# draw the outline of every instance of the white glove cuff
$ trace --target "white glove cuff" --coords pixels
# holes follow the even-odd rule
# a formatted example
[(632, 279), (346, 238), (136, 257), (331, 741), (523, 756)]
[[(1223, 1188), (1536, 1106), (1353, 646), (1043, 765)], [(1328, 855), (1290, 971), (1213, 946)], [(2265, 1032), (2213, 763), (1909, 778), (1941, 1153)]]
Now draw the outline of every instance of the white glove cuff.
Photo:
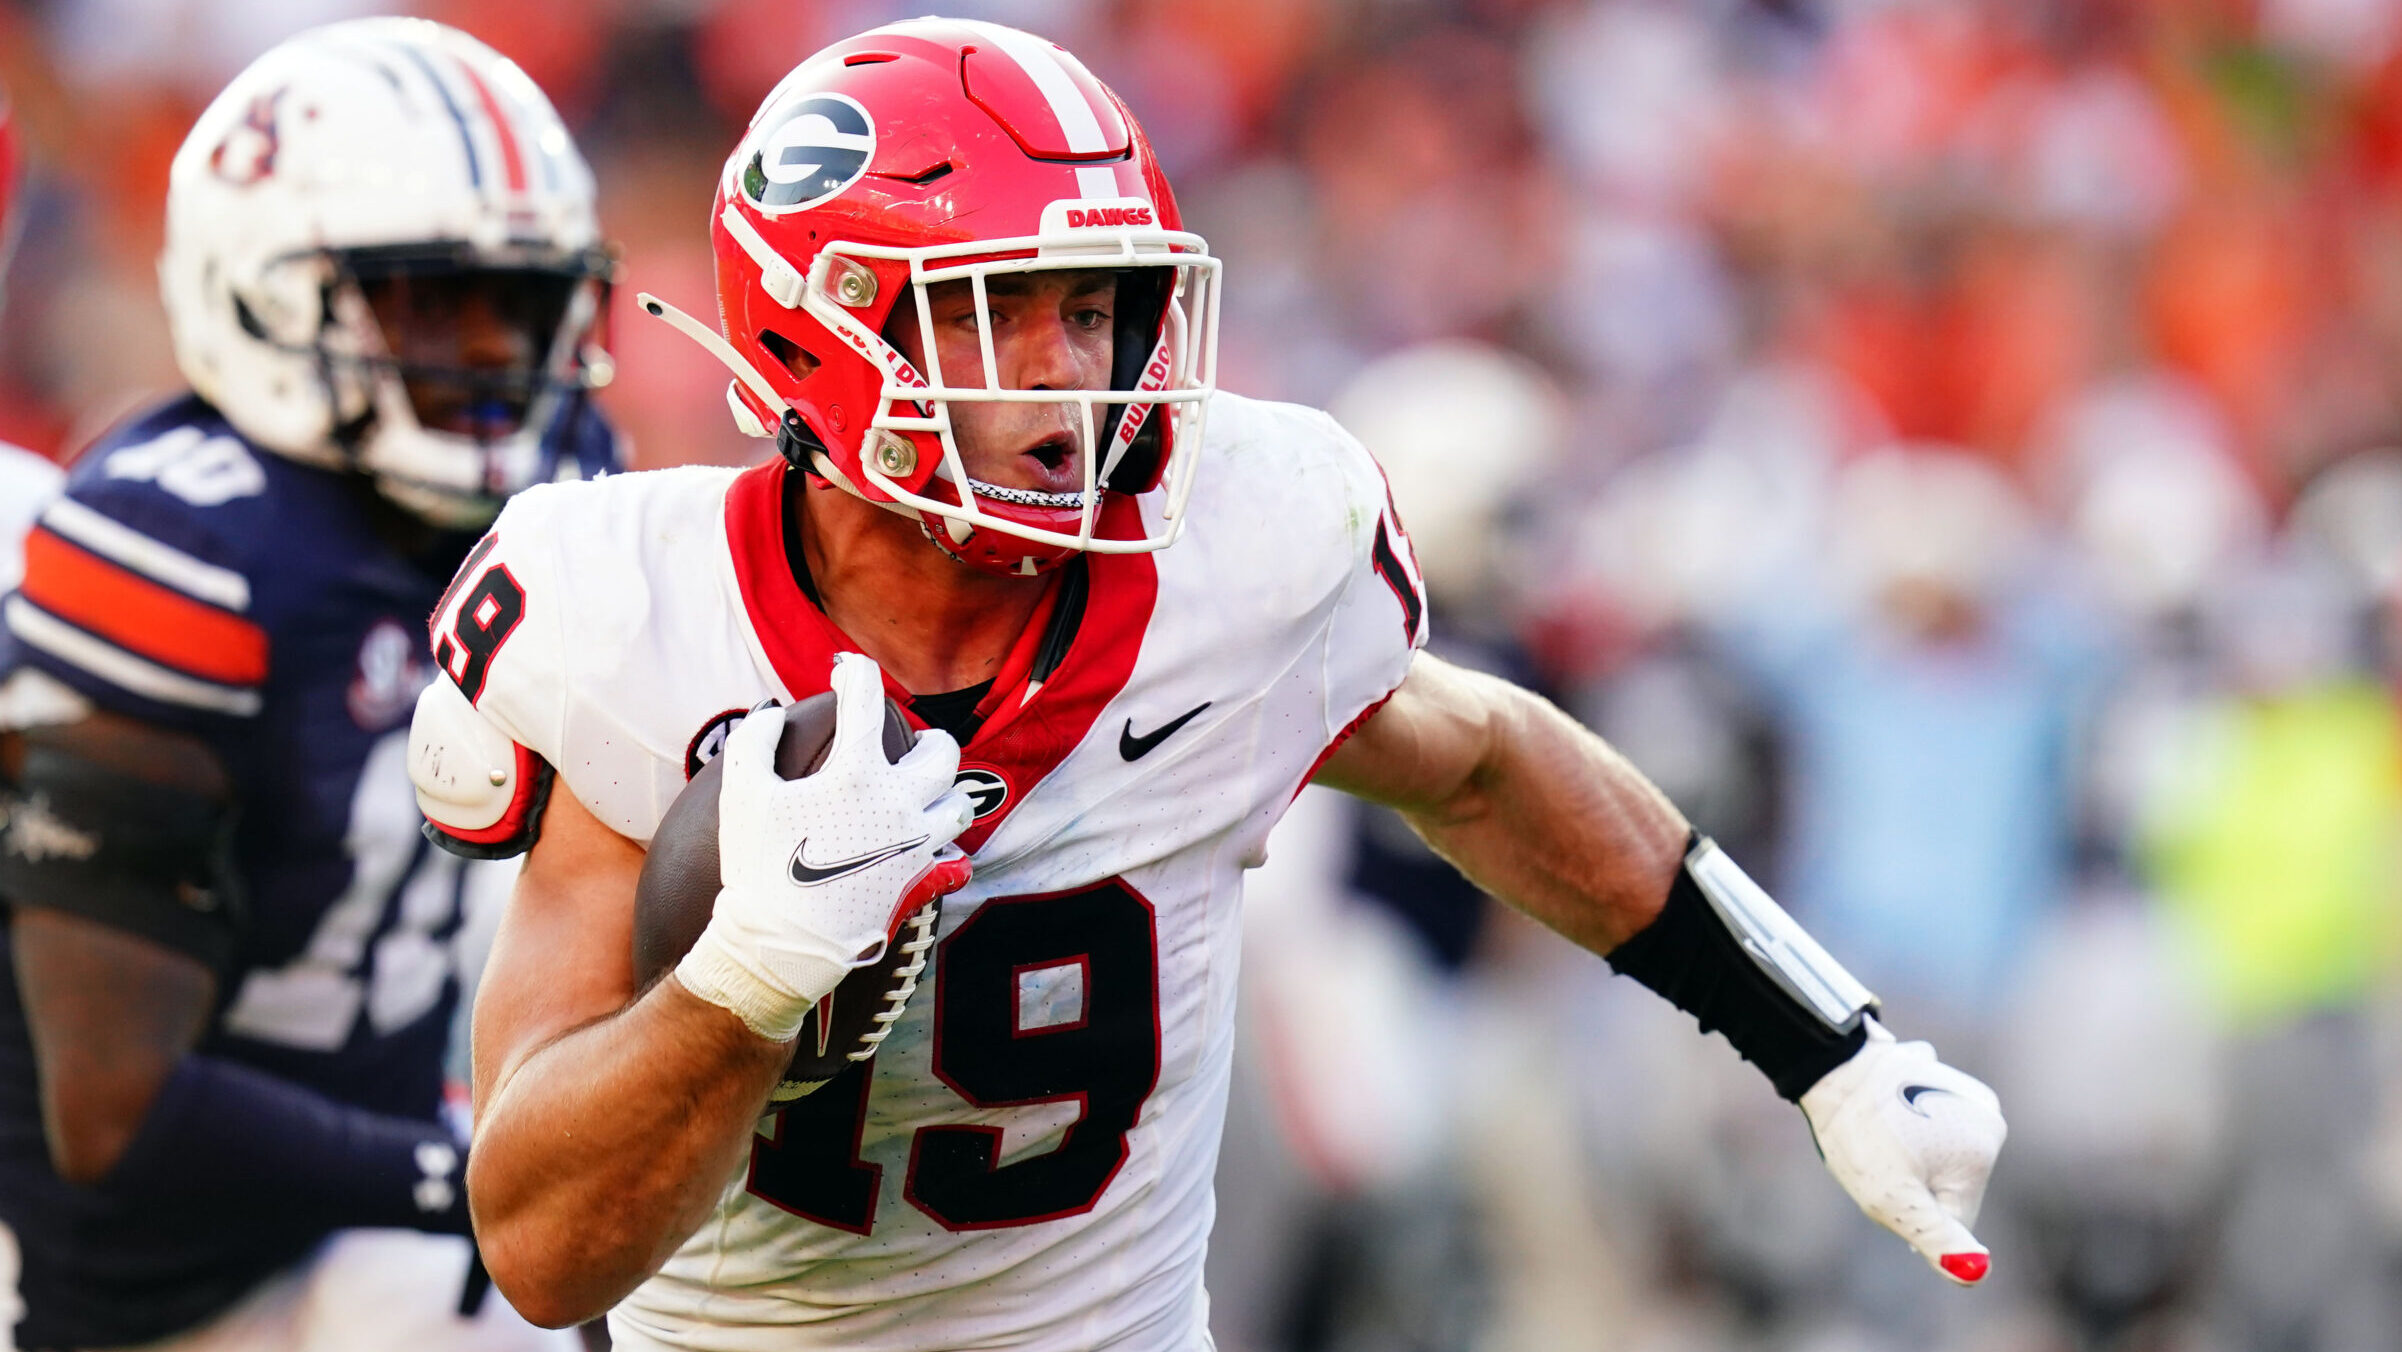
[(829, 955), (786, 947), (777, 954), (776, 971), (771, 973), (748, 953), (754, 945), (730, 936), (715, 917), (673, 971), (674, 978), (695, 996), (733, 1012), (752, 1032), (772, 1042), (791, 1042), (818, 1001), (834, 990), (851, 969), (850, 964)]

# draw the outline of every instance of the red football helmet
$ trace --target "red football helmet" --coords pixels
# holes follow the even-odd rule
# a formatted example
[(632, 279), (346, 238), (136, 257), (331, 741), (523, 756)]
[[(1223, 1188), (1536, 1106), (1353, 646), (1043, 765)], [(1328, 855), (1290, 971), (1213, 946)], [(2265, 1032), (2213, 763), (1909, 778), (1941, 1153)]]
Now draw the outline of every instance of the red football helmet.
[[(703, 343), (736, 373), (728, 398), (747, 433), (776, 436), (786, 458), (867, 500), (917, 517), (938, 547), (995, 573), (1034, 574), (1080, 551), (1143, 552), (1170, 545), (1181, 531), (1214, 374), (1218, 265), (1199, 236), (1186, 232), (1147, 139), (1127, 108), (1063, 48), (1015, 29), (982, 22), (929, 19), (890, 24), (831, 45), (800, 64), (769, 94), (722, 173), (711, 224), (723, 337), (647, 294), (640, 303)], [(1096, 268), (1118, 273), (1112, 388), (1096, 390), (1011, 390), (997, 387), (984, 287), (994, 274)], [(1083, 491), (1056, 494), (988, 485), (969, 478), (954, 436), (949, 405), (970, 400), (1079, 405), (1084, 423)], [(940, 367), (925, 288), (957, 278), (975, 287), (985, 383), (952, 385)], [(920, 373), (884, 335), (903, 296), (913, 292), (929, 370)], [(1141, 495), (1164, 490), (1139, 511), (1102, 512), (1109, 494)]]

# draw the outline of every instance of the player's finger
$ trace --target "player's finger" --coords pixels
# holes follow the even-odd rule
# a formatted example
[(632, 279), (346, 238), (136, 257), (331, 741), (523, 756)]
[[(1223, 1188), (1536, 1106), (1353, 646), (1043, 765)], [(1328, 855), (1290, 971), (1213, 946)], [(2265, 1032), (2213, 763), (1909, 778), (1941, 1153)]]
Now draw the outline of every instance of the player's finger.
[(1973, 1226), (1980, 1211), (1996, 1156), (2008, 1130), (1990, 1090), (1964, 1074), (1953, 1074), (1947, 1081), (1958, 1086), (1954, 1092), (1920, 1098), (1929, 1121), (1944, 1132), (1942, 1139), (1925, 1143), (1926, 1181), (1939, 1207), (1963, 1225)]
[(947, 845), (974, 822), (973, 800), (963, 792), (953, 788), (928, 807), (925, 816), (937, 845)]
[(1986, 1188), (1986, 1175), (1979, 1170), (1973, 1178), (1965, 1176), (1937, 1179), (1931, 1188), (1939, 1206), (1962, 1225), (1973, 1226), (1980, 1211)]
[(785, 722), (785, 709), (771, 705), (754, 711), (736, 723), (726, 736), (721, 755), (725, 763), (722, 773), (730, 780), (739, 777), (752, 777), (764, 772), (772, 774), (777, 749)]
[(1885, 1223), (1949, 1279), (1961, 1285), (1974, 1285), (1983, 1280), (1990, 1267), (1989, 1251), (1975, 1237), (1971, 1231), (1938, 1202), (1931, 1192), (1921, 1192), (1913, 1197), (1889, 1199)]
[(928, 728), (918, 734), (912, 747), (894, 765), (913, 784), (921, 785), (930, 799), (948, 789), (956, 777), (961, 750), (951, 734), (940, 729)]
[(836, 656), (830, 683), (837, 702), (835, 730), (826, 760), (856, 759), (881, 746), (884, 717), (884, 693), (880, 667), (866, 655), (845, 652)]

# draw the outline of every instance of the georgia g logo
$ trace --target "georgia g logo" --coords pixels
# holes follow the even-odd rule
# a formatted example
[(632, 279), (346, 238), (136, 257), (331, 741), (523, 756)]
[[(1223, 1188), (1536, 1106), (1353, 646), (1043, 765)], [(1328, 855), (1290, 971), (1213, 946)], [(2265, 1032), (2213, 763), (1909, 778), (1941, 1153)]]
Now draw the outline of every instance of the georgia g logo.
[(746, 199), (766, 213), (775, 214), (813, 207), (845, 191), (864, 174), (875, 152), (874, 124), (862, 105), (841, 93), (817, 93), (798, 97), (765, 116), (754, 133), (754, 147), (740, 167), (740, 187)]

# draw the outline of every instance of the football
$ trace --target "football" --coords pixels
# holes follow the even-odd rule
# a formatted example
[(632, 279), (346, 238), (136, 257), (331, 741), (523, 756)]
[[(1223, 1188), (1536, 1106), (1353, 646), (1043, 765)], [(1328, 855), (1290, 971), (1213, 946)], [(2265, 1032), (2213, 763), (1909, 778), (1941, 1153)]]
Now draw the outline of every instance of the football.
[[(637, 885), (633, 954), (637, 982), (643, 987), (674, 966), (696, 941), (710, 919), (720, 885), (718, 800), (723, 776), (721, 758), (712, 758), (695, 772), (658, 824)], [(770, 1107), (804, 1096), (855, 1062), (868, 1060), (915, 990), (934, 938), (939, 897), (908, 918), (879, 961), (855, 970), (806, 1018), (784, 1077), (771, 1094)], [(788, 779), (812, 775), (823, 765), (835, 731), (836, 699), (829, 691), (787, 706), (776, 758), (776, 771)], [(915, 735), (897, 703), (886, 699), (882, 747), (888, 762), (897, 760), (912, 747)]]

